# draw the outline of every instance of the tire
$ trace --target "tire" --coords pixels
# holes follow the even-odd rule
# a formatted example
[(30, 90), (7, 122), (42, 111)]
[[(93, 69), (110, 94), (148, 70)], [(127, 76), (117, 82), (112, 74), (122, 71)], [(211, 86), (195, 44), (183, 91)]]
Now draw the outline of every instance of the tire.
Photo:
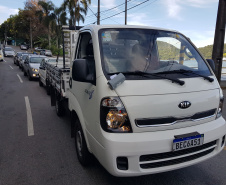
[(32, 81), (32, 78), (29, 72), (28, 73), (27, 72), (29, 81)]
[(39, 86), (42, 87), (43, 87), (43, 82), (42, 84), (40, 77), (39, 80)]
[(46, 89), (47, 95), (50, 95), (50, 87), (48, 81), (46, 81)]
[(27, 74), (24, 69), (24, 76), (27, 76)]
[(77, 118), (75, 128), (75, 145), (76, 149), (77, 157), (82, 166), (88, 166), (91, 162), (92, 156), (88, 150), (84, 135), (81, 125), (79, 120)]
[(63, 102), (61, 99), (60, 101), (58, 97), (56, 97), (56, 106), (55, 104), (56, 114), (60, 117), (62, 117), (64, 115), (64, 111)]

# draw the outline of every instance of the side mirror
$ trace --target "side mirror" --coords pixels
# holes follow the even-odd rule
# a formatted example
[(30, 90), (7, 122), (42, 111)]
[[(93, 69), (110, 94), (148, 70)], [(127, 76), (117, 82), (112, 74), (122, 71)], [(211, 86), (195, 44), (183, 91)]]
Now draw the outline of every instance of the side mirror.
[(213, 60), (211, 59), (206, 59), (208, 63), (214, 72), (215, 72), (215, 64)]
[(40, 65), (39, 69), (44, 70), (45, 70), (45, 67), (41, 66)]
[(95, 85), (95, 79), (94, 74), (89, 74), (88, 63), (87, 59), (76, 59), (75, 61), (74, 59), (72, 70), (72, 79), (76, 81), (85, 82), (91, 83), (91, 84)]

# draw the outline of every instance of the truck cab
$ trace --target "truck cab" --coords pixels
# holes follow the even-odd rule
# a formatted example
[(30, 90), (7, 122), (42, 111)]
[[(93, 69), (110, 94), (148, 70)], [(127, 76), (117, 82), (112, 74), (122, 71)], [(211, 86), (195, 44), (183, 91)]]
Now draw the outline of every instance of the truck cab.
[(213, 72), (214, 65), (212, 61), (206, 61), (189, 39), (177, 31), (158, 28), (139, 26), (108, 26), (90, 25), (79, 30), (75, 51), (71, 66), (69, 85), (70, 87), (67, 93), (69, 108), (71, 112), (72, 126), (72, 136), (74, 136), (78, 158), (82, 165), (87, 165), (90, 161), (90, 152), (94, 155), (110, 174), (116, 176), (138, 176), (168, 171), (192, 165), (210, 158), (221, 152), (225, 144), (226, 124), (222, 116), (223, 94), (218, 82)]

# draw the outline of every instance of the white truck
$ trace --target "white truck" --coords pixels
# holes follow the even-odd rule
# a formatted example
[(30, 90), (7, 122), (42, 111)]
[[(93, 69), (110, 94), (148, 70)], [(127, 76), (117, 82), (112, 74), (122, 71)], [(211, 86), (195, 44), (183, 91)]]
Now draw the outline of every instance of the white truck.
[[(223, 94), (214, 74), (214, 62), (203, 57), (187, 37), (177, 31), (143, 26), (95, 25), (89, 25), (76, 31), (75, 47), (71, 52), (70, 68), (60, 69), (61, 74), (67, 73), (69, 80), (59, 83), (61, 87), (68, 86), (63, 92), (59, 90), (59, 85), (52, 83), (52, 105), (56, 102), (56, 109), (63, 108), (62, 104), (66, 103), (71, 113), (71, 132), (75, 142), (78, 159), (82, 165), (88, 165), (91, 161), (90, 154), (94, 155), (108, 172), (115, 176), (137, 176), (168, 171), (185, 167), (201, 162), (218, 154), (224, 147), (225, 143), (226, 127), (225, 121), (222, 116)], [(55, 72), (55, 76), (62, 76)]]

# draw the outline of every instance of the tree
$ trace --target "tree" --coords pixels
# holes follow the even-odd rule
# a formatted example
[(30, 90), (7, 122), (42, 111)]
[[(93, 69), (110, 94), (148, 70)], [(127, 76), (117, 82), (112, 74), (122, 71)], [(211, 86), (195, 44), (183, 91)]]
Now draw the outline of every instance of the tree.
[(51, 1), (46, 2), (44, 1), (40, 1), (39, 0), (38, 5), (41, 6), (41, 10), (38, 10), (36, 13), (39, 17), (40, 22), (44, 22), (43, 23), (48, 29), (48, 35), (49, 49), (51, 46), (51, 24), (54, 20), (55, 19), (55, 15), (53, 11), (54, 11), (55, 6), (54, 5)]
[(78, 22), (78, 25), (80, 21), (84, 22), (85, 18), (84, 17), (87, 13), (88, 4), (91, 4), (91, 0), (64, 0), (64, 5), (65, 9), (67, 8), (69, 12), (70, 16), (69, 23), (69, 25), (75, 25), (76, 27), (76, 22)]
[(60, 40), (61, 29), (62, 25), (66, 25), (67, 23), (67, 13), (65, 12), (63, 4), (62, 3), (61, 7), (57, 8), (55, 8), (54, 12), (55, 16), (56, 26), (55, 28), (57, 40), (56, 45), (57, 43), (57, 48), (59, 48), (59, 44)]

